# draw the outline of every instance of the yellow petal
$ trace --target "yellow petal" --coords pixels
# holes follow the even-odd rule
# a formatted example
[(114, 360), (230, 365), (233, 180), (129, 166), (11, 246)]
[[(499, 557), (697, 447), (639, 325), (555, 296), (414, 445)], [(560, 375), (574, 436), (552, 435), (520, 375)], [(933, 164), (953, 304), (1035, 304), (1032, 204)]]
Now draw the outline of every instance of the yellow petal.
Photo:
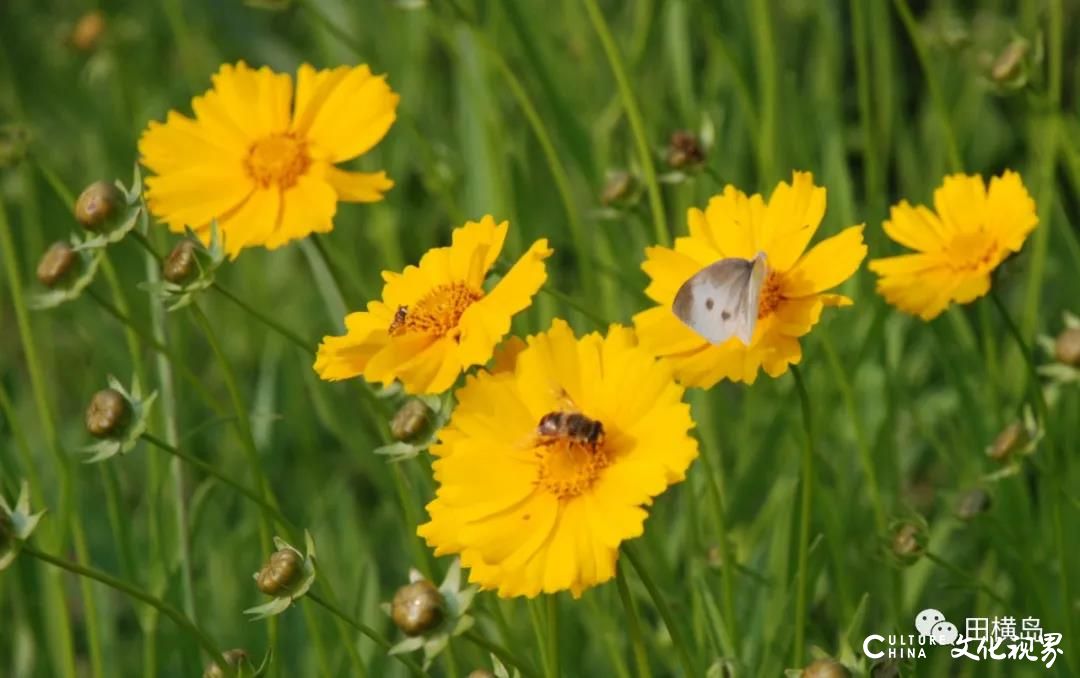
[(213, 219), (222, 219), (238, 208), (254, 190), (253, 184), (244, 176), (227, 168), (208, 166), (198, 166), (188, 169), (146, 179), (148, 205), (151, 211), (167, 224), (172, 231), (182, 233), (189, 227), (196, 231), (203, 230)]
[(314, 232), (324, 233), (332, 230), (337, 204), (337, 195), (332, 187), (324, 180), (308, 175), (302, 175), (292, 187), (283, 192), (281, 216), (274, 229), (265, 235), (264, 239), (254, 243), (264, 245), (271, 250), (294, 240), (306, 237)]
[(276, 188), (266, 189), (256, 188), (242, 205), (219, 224), (222, 232), (224, 248), (229, 257), (235, 259), (243, 248), (263, 242), (276, 227), (280, 215), (281, 199), (280, 193)]
[(761, 196), (757, 194), (749, 197), (729, 184), (721, 194), (711, 198), (704, 212), (692, 207), (688, 214), (690, 237), (703, 240), (725, 257), (753, 258), (759, 250), (758, 234), (764, 221), (766, 209)]
[(383, 194), (388, 191), (394, 186), (394, 182), (388, 178), (385, 172), (378, 172), (370, 173), (345, 171), (331, 165), (324, 170), (324, 179), (336, 190), (338, 200), (348, 202), (376, 202), (383, 199)]
[(711, 261), (703, 263), (685, 254), (665, 247), (656, 246), (646, 248), (646, 259), (640, 267), (650, 277), (651, 281), (645, 292), (647, 296), (658, 303), (667, 305), (671, 304), (679, 288), (691, 277)]
[(246, 144), (238, 144), (231, 140), (221, 138), (205, 125), (175, 112), (169, 112), (164, 124), (152, 120), (139, 139), (140, 162), (156, 173), (160, 174), (197, 168), (212, 167), (223, 172), (243, 173), (243, 157), (247, 150)]
[(1038, 217), (1035, 203), (1024, 186), (1018, 173), (1006, 170), (1002, 176), (991, 178), (988, 194), (986, 216), (988, 230), (995, 233), (1005, 247), (1015, 253), (1021, 249), (1027, 236), (1038, 225)]
[(950, 236), (956, 233), (976, 231), (981, 230), (986, 221), (986, 187), (981, 177), (977, 175), (954, 174), (946, 177), (942, 186), (934, 192), (935, 209), (946, 229), (946, 233)]
[(841, 284), (855, 273), (867, 253), (867, 248), (863, 241), (863, 225), (851, 227), (834, 236), (821, 241), (800, 259), (783, 277), (783, 290), (786, 297), (801, 297), (824, 291)]
[(883, 227), (888, 236), (893, 240), (909, 248), (923, 252), (939, 251), (947, 245), (949, 233), (939, 217), (924, 206), (913, 207), (905, 200), (892, 207), (890, 213), (891, 219), (884, 222)]
[(350, 69), (343, 78), (334, 73), (321, 79), (307, 71), (302, 77), (312, 94), (305, 97), (302, 109), (298, 98), (298, 112), (292, 129), (313, 143), (315, 156), (335, 164), (356, 157), (368, 151), (383, 138), (396, 118), (396, 109), (399, 98), (386, 83), (385, 76), (374, 77), (366, 64)]
[(478, 222), (470, 221), (453, 231), (450, 252), (450, 261), (449, 278), (465, 281), (474, 288), (481, 288), (487, 273), (494, 264), (502, 250), (510, 222), (504, 221), (497, 224), (492, 216), (486, 215)]
[(372, 302), (368, 307), (368, 311), (349, 314), (345, 319), (347, 333), (343, 336), (325, 336), (318, 349), (314, 369), (323, 380), (334, 381), (360, 376), (371, 357), (385, 346), (389, 339), (387, 331), (390, 320), (387, 316), (388, 312), (380, 302)]
[(781, 181), (770, 197), (764, 219), (756, 241), (758, 250), (766, 252), (770, 268), (779, 271), (786, 271), (797, 261), (818, 229), (826, 208), (826, 189), (814, 185), (812, 174), (805, 172), (794, 172), (791, 185)]
[(292, 79), (286, 74), (276, 74), (267, 66), (254, 71), (241, 60), (235, 66), (224, 64), (212, 78), (213, 86), (221, 100), (220, 107), (231, 112), (231, 117), (243, 126), (249, 133), (249, 138), (255, 139), (288, 130), (292, 103)]

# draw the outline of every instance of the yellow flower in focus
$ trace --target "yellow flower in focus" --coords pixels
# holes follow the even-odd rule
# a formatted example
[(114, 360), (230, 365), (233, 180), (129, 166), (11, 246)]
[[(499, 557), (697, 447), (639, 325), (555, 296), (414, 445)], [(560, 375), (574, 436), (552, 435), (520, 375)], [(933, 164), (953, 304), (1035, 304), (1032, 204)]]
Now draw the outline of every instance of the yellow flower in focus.
[(463, 369), (488, 362), (500, 340), (509, 332), (512, 317), (529, 306), (533, 296), (547, 279), (544, 261), (552, 252), (545, 239), (538, 240), (492, 289), (485, 291), (484, 280), (502, 250), (509, 222), (497, 223), (488, 215), (479, 222), (469, 222), (453, 231), (451, 246), (431, 249), (422, 257), (419, 266), (409, 266), (401, 273), (383, 272), (384, 286), (381, 301), (368, 302), (367, 310), (347, 315), (345, 336), (326, 336), (320, 346), (314, 367), (322, 379), (332, 381), (360, 376), (369, 381), (387, 384), (399, 379), (407, 392), (415, 394), (440, 393), (450, 388)]
[(903, 201), (892, 207), (890, 217), (883, 225), (889, 238), (917, 252), (870, 261), (869, 268), (879, 275), (877, 290), (889, 303), (906, 312), (930, 321), (946, 309), (951, 302), (968, 303), (988, 293), (991, 273), (1007, 256), (1021, 249), (1027, 236), (1038, 224), (1035, 204), (1016, 172), (1006, 171), (1000, 176), (992, 178), (987, 188), (981, 176), (956, 174), (948, 176), (934, 194), (935, 211)]
[[(774, 378), (783, 374), (789, 365), (801, 361), (800, 337), (812, 330), (825, 306), (847, 306), (853, 302), (845, 296), (823, 293), (852, 277), (867, 253), (860, 224), (822, 241), (804, 254), (825, 213), (826, 189), (814, 185), (811, 173), (794, 172), (792, 185), (781, 181), (766, 203), (760, 194), (748, 196), (730, 185), (711, 199), (705, 210), (689, 209), (689, 236), (677, 238), (674, 248), (648, 247), (642, 268), (652, 280), (645, 293), (659, 305), (635, 315), (634, 322), (642, 346), (669, 361), (678, 379), (686, 386), (708, 388), (723, 379), (753, 383), (760, 368)], [(699, 270), (725, 257), (752, 259), (759, 251), (766, 255), (767, 273), (760, 293), (757, 322), (749, 346), (735, 337), (715, 346), (681, 322), (671, 310), (677, 290)]]
[(374, 76), (366, 65), (318, 71), (306, 63), (298, 69), (295, 93), (292, 78), (265, 67), (255, 70), (240, 62), (235, 65), (224, 64), (212, 78), (213, 89), (192, 99), (193, 119), (171, 110), (164, 123), (151, 122), (138, 141), (142, 164), (158, 175), (147, 179), (147, 202), (152, 213), (177, 233), (189, 226), (208, 244), (212, 220), (218, 220), (227, 253), (234, 259), (244, 247), (263, 246), (272, 249), (315, 232), (330, 232), (338, 201), (375, 202), (394, 185), (384, 172), (367, 173), (342, 170), (335, 165), (366, 153), (385, 136), (395, 118), (399, 97), (388, 87), (384, 76)]
[[(594, 332), (578, 340), (564, 321), (556, 320), (549, 331), (530, 337), (527, 346), (504, 363), (504, 370), (473, 374), (455, 394), (458, 404), (431, 452), (438, 457), (433, 466), (439, 489), (427, 507), (431, 520), (417, 529), (437, 555), (460, 553), (463, 566), (471, 567), (470, 581), (507, 597), (569, 590), (575, 595), (614, 576), (620, 542), (642, 535), (647, 506), (670, 485), (683, 480), (689, 466), (698, 453), (689, 406), (681, 401), (685, 390), (674, 381), (670, 369), (638, 345), (632, 330), (614, 325), (605, 338)], [(567, 426), (578, 435), (539, 435), (540, 421), (553, 413), (573, 415), (599, 433), (591, 439), (571, 421)]]

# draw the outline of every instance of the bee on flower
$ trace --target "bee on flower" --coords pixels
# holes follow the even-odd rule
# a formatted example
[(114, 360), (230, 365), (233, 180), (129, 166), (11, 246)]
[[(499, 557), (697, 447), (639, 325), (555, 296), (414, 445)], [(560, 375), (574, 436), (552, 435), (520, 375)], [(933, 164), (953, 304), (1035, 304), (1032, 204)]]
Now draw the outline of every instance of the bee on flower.
[(748, 196), (730, 184), (703, 209), (689, 209), (689, 236), (677, 238), (674, 248), (648, 247), (642, 268), (651, 280), (645, 292), (657, 305), (634, 316), (634, 323), (641, 345), (670, 364), (677, 378), (686, 386), (708, 388), (723, 379), (752, 383), (762, 368), (770, 377), (778, 377), (802, 359), (800, 340), (817, 323), (824, 308), (851, 305), (849, 297), (827, 292), (852, 276), (866, 255), (862, 225), (852, 226), (806, 250), (821, 223), (826, 207), (826, 189), (814, 185), (811, 173), (795, 172), (791, 184), (781, 182), (766, 202), (760, 194)]
[(212, 78), (213, 88), (192, 100), (194, 119), (170, 110), (164, 123), (151, 122), (138, 141), (142, 164), (158, 175), (147, 179), (147, 201), (151, 212), (174, 232), (183, 233), (188, 226), (208, 245), (212, 221), (218, 220), (227, 254), (233, 259), (245, 248), (262, 246), (273, 249), (316, 232), (331, 232), (338, 202), (376, 202), (394, 185), (384, 172), (353, 172), (336, 166), (366, 153), (385, 136), (395, 119), (399, 96), (391, 90), (384, 76), (374, 76), (367, 65), (318, 70), (304, 63), (298, 70), (295, 85), (292, 78), (264, 67), (256, 70), (241, 61), (234, 65), (224, 64)]
[(524, 348), (502, 355), (499, 369), (476, 372), (455, 394), (458, 404), (432, 451), (438, 491), (427, 507), (431, 520), (417, 529), (437, 555), (456, 553), (470, 570), (469, 581), (506, 597), (570, 590), (574, 596), (613, 577), (620, 543), (641, 535), (649, 504), (669, 486), (682, 480), (698, 453), (689, 406), (683, 402), (684, 389), (673, 380), (671, 369), (638, 345), (632, 330), (614, 325), (604, 337), (595, 332), (578, 339), (564, 321), (556, 320), (548, 331), (529, 337)]
[(431, 249), (422, 257), (418, 266), (408, 266), (401, 273), (383, 272), (384, 285), (381, 300), (368, 302), (366, 310), (345, 317), (346, 335), (325, 337), (318, 350), (314, 368), (323, 380), (333, 381), (361, 376), (368, 381), (389, 385), (398, 379), (409, 394), (435, 394), (448, 390), (463, 370), (488, 362), (497, 344), (509, 331), (512, 317), (528, 307), (547, 276), (544, 260), (552, 254), (546, 239), (537, 240), (494, 286), (487, 288), (484, 281), (502, 250), (509, 226), (508, 221), (497, 224), (490, 215), (477, 222), (469, 222), (453, 231), (451, 246)]
[(934, 193), (934, 210), (902, 201), (891, 209), (890, 219), (884, 222), (884, 229), (891, 239), (916, 252), (872, 260), (868, 267), (879, 276), (877, 290), (889, 303), (926, 321), (933, 320), (952, 303), (967, 304), (990, 291), (992, 273), (1008, 256), (1019, 251), (1038, 222), (1035, 204), (1016, 172), (1006, 171), (1000, 176), (992, 177), (988, 186), (980, 175), (949, 175)]

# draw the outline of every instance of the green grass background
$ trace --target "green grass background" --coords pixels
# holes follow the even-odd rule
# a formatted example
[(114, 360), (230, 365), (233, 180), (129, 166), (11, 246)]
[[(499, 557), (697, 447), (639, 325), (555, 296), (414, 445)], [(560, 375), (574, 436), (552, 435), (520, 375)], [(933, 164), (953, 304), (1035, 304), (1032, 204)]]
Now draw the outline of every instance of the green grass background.
[[(80, 559), (194, 611), (198, 623), (222, 648), (275, 649), (276, 676), (356, 675), (333, 618), (305, 600), (271, 626), (247, 621), (239, 611), (262, 601), (250, 578), (265, 557), (258, 509), (228, 488), (184, 467), (182, 495), (189, 509), (191, 599), (185, 600), (176, 522), (173, 466), (150, 446), (93, 467), (78, 463), (84, 404), (110, 373), (126, 381), (137, 370), (157, 389), (157, 355), (87, 298), (29, 316), (34, 357), (19, 334), (12, 280), (29, 287), (39, 253), (77, 227), (63, 196), (98, 178), (129, 180), (139, 131), (173, 107), (186, 113), (220, 63), (242, 59), (289, 72), (305, 60), (319, 67), (367, 62), (403, 96), (397, 121), (386, 139), (356, 167), (386, 169), (397, 185), (381, 204), (340, 206), (333, 233), (319, 238), (341, 286), (311, 271), (311, 246), (246, 252), (218, 275), (228, 289), (314, 344), (380, 289), (380, 271), (415, 262), (426, 248), (447, 243), (452, 226), (487, 213), (512, 221), (506, 261), (543, 236), (555, 246), (548, 284), (610, 322), (625, 322), (647, 304), (640, 264), (662, 217), (671, 235), (684, 234), (686, 208), (703, 204), (726, 183), (767, 193), (794, 169), (809, 169), (828, 190), (828, 210), (818, 238), (865, 221), (872, 257), (898, 253), (879, 227), (894, 201), (928, 202), (946, 172), (1019, 170), (1038, 204), (1041, 226), (994, 282), (1028, 339), (1057, 332), (1080, 292), (1080, 121), (1077, 117), (1080, 8), (1073, 2), (914, 2), (907, 26), (902, 2), (642, 0), (600, 3), (643, 126), (638, 136), (586, 6), (576, 0), (459, 0), (411, 10), (389, 1), (304, 0), (277, 12), (230, 2), (42, 2), (0, 3), (0, 123), (30, 133), (29, 156), (0, 170), (0, 207), (10, 230), (0, 291), (0, 489), (11, 498), (21, 478), (33, 479), (35, 505), (50, 508), (34, 545), (71, 560)], [(836, 656), (870, 633), (911, 633), (915, 612), (933, 606), (955, 621), (970, 616), (1034, 616), (1066, 638), (1055, 676), (1080, 665), (1076, 465), (1080, 400), (1073, 386), (1051, 406), (1052, 458), (1043, 446), (1021, 474), (989, 486), (993, 509), (969, 524), (952, 516), (958, 496), (996, 468), (983, 450), (1020, 409), (1025, 391), (1024, 362), (987, 298), (926, 323), (899, 314), (880, 301), (865, 267), (844, 288), (856, 305), (831, 312), (803, 343), (816, 449), (808, 619), (794, 616), (801, 415), (791, 376), (692, 393), (704, 458), (655, 504), (637, 548), (688, 640), (696, 673), (725, 658), (740, 676), (775, 676), (793, 665), (794, 628), (805, 622), (808, 644)], [(323, 577), (348, 612), (397, 640), (378, 605), (430, 558), (411, 534), (434, 490), (425, 456), (393, 469), (371, 451), (383, 443), (355, 384), (324, 384), (311, 372), (311, 358), (215, 294), (199, 297), (237, 379), (262, 469), (286, 514), (315, 534)], [(0, 675), (198, 676), (205, 657), (172, 623), (104, 586), (84, 584), (25, 555), (0, 576)], [(637, 675), (624, 614), (613, 582), (573, 599), (557, 596), (559, 665), (564, 676)], [(700, 129), (707, 119), (715, 131), (709, 169), (612, 215), (598, 201), (608, 171), (626, 168), (648, 179), (642, 150), (662, 174), (666, 139), (675, 129)], [(179, 377), (174, 412), (183, 446), (251, 487), (256, 481), (233, 420), (223, 420)], [(479, 633), (540, 669), (527, 603), (484, 595), (476, 603)], [(128, 240), (109, 250), (117, 284), (100, 275), (93, 288), (150, 327), (146, 253)], [(183, 310), (167, 317), (168, 342), (178, 361), (228, 408), (227, 382), (192, 314)], [(684, 674), (656, 607), (633, 571), (627, 578), (642, 621), (653, 675)], [(1005, 96), (989, 83), (986, 63), (1016, 35), (1042, 45), (1025, 87)], [(885, 556), (885, 528), (893, 519), (920, 514), (928, 520), (930, 558), (900, 569)], [(902, 669), (903, 675), (1043, 676), (1041, 664), (955, 662), (937, 650)], [(518, 333), (536, 332), (563, 315), (582, 333), (598, 323), (550, 293), (514, 322)], [(75, 19), (99, 4), (108, 25), (99, 47), (84, 54), (66, 42)], [(474, 646), (458, 640), (432, 672), (461, 676), (489, 662)], [(350, 636), (371, 676), (405, 675), (369, 641)], [(716, 548), (726, 528), (733, 595), (728, 616)], [(156, 227), (150, 239), (163, 251), (174, 238)], [(880, 491), (869, 490), (867, 460)], [(40, 366), (37, 393), (29, 370)]]

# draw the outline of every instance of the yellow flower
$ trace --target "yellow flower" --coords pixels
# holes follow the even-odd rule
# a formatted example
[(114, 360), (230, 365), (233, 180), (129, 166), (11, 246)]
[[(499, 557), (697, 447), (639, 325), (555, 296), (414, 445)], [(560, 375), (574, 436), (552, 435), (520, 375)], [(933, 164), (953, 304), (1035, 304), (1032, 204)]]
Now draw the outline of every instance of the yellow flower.
[(213, 78), (213, 89), (192, 99), (193, 119), (171, 110), (164, 123), (151, 122), (138, 142), (142, 163), (158, 175), (146, 180), (149, 210), (177, 233), (190, 226), (208, 244), (212, 219), (218, 219), (227, 253), (234, 259), (243, 248), (258, 246), (274, 248), (316, 232), (330, 232), (338, 201), (375, 202), (394, 185), (384, 172), (368, 173), (345, 171), (334, 165), (363, 155), (384, 137), (394, 120), (399, 97), (388, 87), (384, 76), (374, 76), (366, 65), (317, 71), (306, 63), (298, 69), (295, 96), (290, 75), (278, 74), (265, 67), (255, 70), (240, 62), (235, 65), (224, 64)]
[(366, 311), (349, 314), (345, 319), (346, 335), (324, 337), (314, 367), (322, 379), (333, 381), (362, 375), (368, 381), (389, 384), (398, 379), (409, 393), (440, 393), (451, 387), (463, 369), (488, 362), (498, 342), (508, 333), (512, 317), (529, 306), (532, 298), (547, 279), (544, 261), (552, 252), (545, 239), (538, 240), (491, 290), (484, 289), (484, 279), (502, 250), (509, 222), (497, 224), (490, 215), (477, 222), (469, 222), (453, 231), (452, 246), (431, 249), (422, 257), (419, 266), (409, 266), (401, 273), (383, 272), (384, 286), (381, 301), (368, 302)]
[(887, 301), (903, 311), (931, 321), (953, 302), (964, 304), (986, 294), (990, 287), (990, 274), (1009, 254), (1020, 251), (1027, 236), (1038, 224), (1035, 204), (1016, 172), (1006, 171), (1001, 176), (992, 178), (987, 189), (982, 177), (958, 174), (948, 176), (934, 194), (935, 212), (921, 205), (912, 207), (906, 200), (892, 207), (890, 220), (884, 222), (884, 229), (891, 239), (918, 252), (870, 261), (869, 268), (880, 276), (876, 288)]
[[(824, 240), (804, 254), (823, 217), (826, 204), (826, 189), (814, 185), (811, 173), (794, 172), (792, 185), (781, 181), (766, 203), (758, 193), (749, 197), (729, 184), (721, 195), (713, 196), (705, 210), (689, 209), (689, 236), (676, 239), (675, 248), (649, 247), (642, 267), (652, 280), (645, 293), (658, 305), (633, 317), (642, 346), (670, 362), (678, 379), (687, 386), (708, 388), (724, 378), (753, 384), (761, 367), (774, 378), (802, 359), (799, 339), (817, 323), (824, 306), (847, 306), (853, 302), (845, 296), (824, 293), (852, 276), (867, 253), (860, 224)], [(734, 337), (719, 345), (711, 344), (677, 319), (671, 308), (678, 288), (702, 268), (726, 257), (752, 259), (759, 251), (766, 255), (767, 273), (759, 298), (758, 319), (749, 346)]]
[[(528, 345), (498, 371), (473, 374), (455, 394), (458, 404), (433, 449), (437, 496), (427, 507), (431, 520), (417, 529), (437, 555), (459, 553), (472, 581), (505, 597), (569, 590), (575, 595), (614, 576), (620, 542), (642, 535), (647, 506), (670, 485), (681, 481), (698, 452), (689, 406), (681, 401), (685, 390), (674, 381), (670, 369), (638, 346), (632, 330), (614, 325), (605, 338), (594, 332), (578, 340), (564, 321), (556, 320), (549, 331), (528, 338)], [(572, 413), (602, 425), (602, 433), (594, 437), (539, 436), (540, 419), (553, 412)]]

